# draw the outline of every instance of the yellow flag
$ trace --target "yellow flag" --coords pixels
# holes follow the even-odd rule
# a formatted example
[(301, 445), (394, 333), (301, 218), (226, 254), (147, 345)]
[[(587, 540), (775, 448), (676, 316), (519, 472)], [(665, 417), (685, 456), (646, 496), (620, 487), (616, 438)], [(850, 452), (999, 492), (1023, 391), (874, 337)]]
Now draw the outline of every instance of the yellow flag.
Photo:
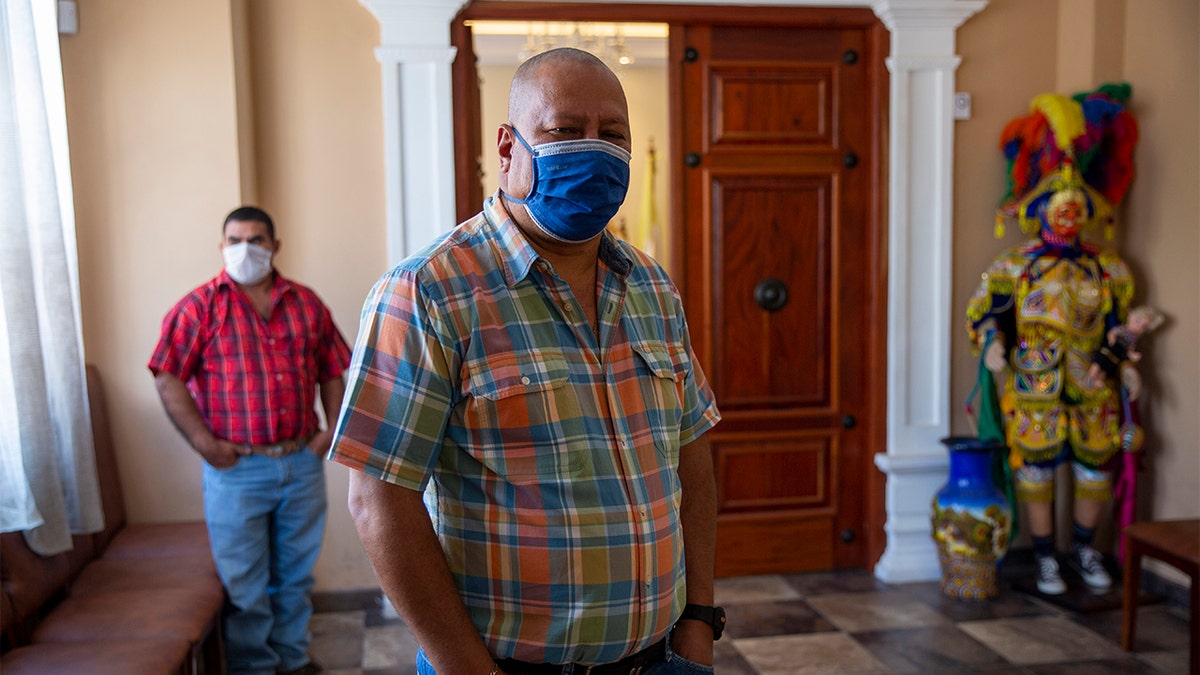
[(658, 258), (656, 252), (659, 235), (659, 225), (655, 194), (656, 172), (656, 154), (653, 138), (650, 139), (642, 196), (640, 222), (636, 232), (632, 233), (634, 238), (632, 243), (653, 257)]

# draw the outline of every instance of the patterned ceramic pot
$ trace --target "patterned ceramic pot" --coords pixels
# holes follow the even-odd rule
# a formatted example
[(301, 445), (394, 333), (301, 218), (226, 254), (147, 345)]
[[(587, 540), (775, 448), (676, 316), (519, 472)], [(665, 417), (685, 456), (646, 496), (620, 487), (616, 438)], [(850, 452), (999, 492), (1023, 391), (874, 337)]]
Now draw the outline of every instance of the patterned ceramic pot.
[(942, 592), (948, 596), (964, 599), (988, 599), (998, 595), (997, 565), (1008, 550), (1011, 528), (1009, 505), (1004, 493), (992, 481), (993, 456), (997, 453), (1007, 453), (1005, 444), (964, 437), (951, 437), (941, 440), (950, 452), (949, 479), (934, 497), (931, 507), (932, 534), (937, 548), (942, 571)]

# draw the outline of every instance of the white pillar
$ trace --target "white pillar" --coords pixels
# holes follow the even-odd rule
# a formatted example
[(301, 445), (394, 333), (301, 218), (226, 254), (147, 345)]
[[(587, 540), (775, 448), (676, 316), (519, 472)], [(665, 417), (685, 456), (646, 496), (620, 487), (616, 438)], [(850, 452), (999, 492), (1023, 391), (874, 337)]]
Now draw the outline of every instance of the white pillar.
[(381, 64), (385, 155), (387, 258), (390, 267), (417, 250), (435, 236), (456, 224), (451, 64), (456, 52), (450, 44), (450, 23), (461, 5), (457, 0), (359, 0), (375, 15), (381, 26), (381, 43), (375, 53)]
[(875, 456), (875, 463), (887, 476), (885, 501), (887, 512), (885, 552), (875, 567), (876, 577), (889, 582), (932, 580), (940, 576), (929, 518), (931, 499), (947, 478), (948, 456), (938, 441), (949, 434), (952, 275), (953, 117), (954, 74), (960, 60), (955, 54), (955, 31), (961, 23), (987, 5), (986, 0), (947, 0), (935, 2), (897, 0), (876, 5), (875, 10), (891, 32), (890, 79), (890, 109), (887, 451)]

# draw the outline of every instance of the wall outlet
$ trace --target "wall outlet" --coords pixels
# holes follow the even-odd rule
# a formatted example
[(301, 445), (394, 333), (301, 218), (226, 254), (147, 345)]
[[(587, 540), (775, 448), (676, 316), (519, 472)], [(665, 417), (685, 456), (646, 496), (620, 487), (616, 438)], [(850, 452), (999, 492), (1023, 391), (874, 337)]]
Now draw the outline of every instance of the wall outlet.
[(58, 16), (58, 32), (62, 35), (74, 35), (78, 33), (79, 27), (78, 6), (76, 0), (58, 0), (57, 4)]
[(953, 99), (954, 118), (957, 120), (968, 120), (971, 116), (971, 94), (959, 92), (954, 94)]

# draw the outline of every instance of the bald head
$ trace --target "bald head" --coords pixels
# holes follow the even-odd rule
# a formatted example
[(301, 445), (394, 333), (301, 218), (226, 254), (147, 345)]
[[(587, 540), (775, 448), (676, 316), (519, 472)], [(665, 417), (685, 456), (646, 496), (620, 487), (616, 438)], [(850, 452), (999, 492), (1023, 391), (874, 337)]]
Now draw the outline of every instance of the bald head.
[(517, 69), (512, 79), (508, 104), (508, 119), (518, 125), (525, 120), (531, 107), (539, 105), (547, 89), (559, 86), (557, 80), (564, 77), (574, 78), (581, 71), (587, 77), (615, 89), (622, 106), (626, 105), (623, 90), (617, 77), (600, 59), (588, 52), (575, 48), (565, 47), (542, 52), (524, 61)]

